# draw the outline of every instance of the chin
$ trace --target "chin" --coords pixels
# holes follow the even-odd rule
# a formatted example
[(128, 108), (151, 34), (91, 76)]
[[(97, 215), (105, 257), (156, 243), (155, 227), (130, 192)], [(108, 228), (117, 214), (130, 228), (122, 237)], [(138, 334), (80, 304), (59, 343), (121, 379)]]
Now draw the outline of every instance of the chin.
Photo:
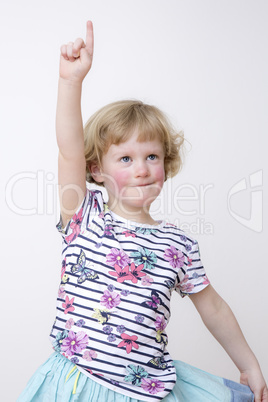
[(141, 209), (141, 210), (144, 209), (148, 210), (149, 206), (150, 207), (153, 202), (157, 197), (153, 197), (148, 200), (145, 199), (141, 200), (133, 201), (133, 202), (128, 204), (127, 206), (130, 208)]

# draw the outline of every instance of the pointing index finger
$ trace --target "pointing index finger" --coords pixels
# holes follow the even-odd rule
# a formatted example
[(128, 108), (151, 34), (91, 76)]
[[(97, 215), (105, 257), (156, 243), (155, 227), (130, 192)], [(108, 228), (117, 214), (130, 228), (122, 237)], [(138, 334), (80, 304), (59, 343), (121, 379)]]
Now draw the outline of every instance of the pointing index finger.
[(93, 26), (92, 21), (87, 21), (87, 25), (86, 40), (86, 45), (85, 47), (86, 49), (90, 55), (91, 56), (93, 56), (94, 45), (94, 41)]

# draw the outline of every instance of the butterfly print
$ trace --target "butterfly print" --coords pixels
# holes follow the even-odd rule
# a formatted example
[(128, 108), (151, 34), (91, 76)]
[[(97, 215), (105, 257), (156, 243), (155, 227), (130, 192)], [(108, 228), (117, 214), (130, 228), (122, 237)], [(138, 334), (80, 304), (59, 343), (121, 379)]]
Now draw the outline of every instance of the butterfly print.
[(162, 357), (157, 357), (155, 358), (154, 358), (148, 361), (147, 365), (151, 367), (153, 367), (157, 369), (166, 369), (168, 365), (167, 363), (164, 363), (164, 358)]
[(110, 319), (110, 317), (109, 310), (104, 310), (96, 309), (96, 308), (94, 309), (95, 313), (93, 313), (92, 317), (97, 319), (99, 323), (104, 324)]
[(99, 277), (95, 272), (95, 271), (88, 267), (86, 267), (86, 259), (85, 254), (83, 250), (81, 250), (77, 262), (77, 264), (72, 267), (71, 270), (72, 273), (78, 273), (79, 275), (78, 280), (77, 278), (77, 283), (81, 284), (82, 283), (86, 281), (84, 280), (94, 280), (99, 278)]
[(151, 293), (151, 297), (150, 300), (142, 302), (141, 305), (145, 307), (151, 308), (151, 309), (155, 310), (157, 309), (159, 304), (162, 304), (162, 301), (157, 292), (153, 290)]
[(165, 343), (163, 344), (167, 345), (167, 341), (163, 335), (162, 335), (161, 331), (157, 331), (156, 340), (157, 343)]

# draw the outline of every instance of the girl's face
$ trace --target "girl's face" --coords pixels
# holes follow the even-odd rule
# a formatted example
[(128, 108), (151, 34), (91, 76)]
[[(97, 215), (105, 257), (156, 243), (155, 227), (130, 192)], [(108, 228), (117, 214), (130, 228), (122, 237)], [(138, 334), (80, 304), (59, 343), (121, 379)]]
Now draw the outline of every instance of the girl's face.
[(149, 208), (151, 204), (157, 197), (161, 191), (165, 179), (164, 160), (164, 151), (162, 143), (156, 139), (151, 141), (137, 142), (138, 133), (136, 129), (128, 141), (116, 145), (112, 144), (109, 148), (107, 153), (102, 157), (102, 166), (97, 180), (103, 182), (109, 196), (108, 204), (111, 210), (120, 215), (131, 219), (131, 213), (136, 218), (140, 213), (140, 216), (148, 214)]

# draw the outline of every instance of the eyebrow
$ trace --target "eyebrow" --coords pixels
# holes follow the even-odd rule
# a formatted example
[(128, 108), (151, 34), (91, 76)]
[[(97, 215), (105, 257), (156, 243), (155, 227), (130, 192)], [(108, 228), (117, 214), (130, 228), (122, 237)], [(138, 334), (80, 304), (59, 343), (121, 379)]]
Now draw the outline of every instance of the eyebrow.
[[(130, 148), (126, 146), (124, 147), (125, 146), (120, 147), (120, 149), (116, 147), (112, 152), (112, 157), (125, 156), (127, 156), (131, 154), (132, 152), (131, 148)], [(148, 151), (148, 152), (145, 153), (149, 155), (152, 154), (158, 154), (162, 152), (165, 153), (163, 144), (162, 143), (160, 144), (156, 144), (150, 147)], [(122, 143), (118, 145), (122, 145), (125, 143)], [(145, 141), (143, 142), (147, 142), (149, 141)]]

